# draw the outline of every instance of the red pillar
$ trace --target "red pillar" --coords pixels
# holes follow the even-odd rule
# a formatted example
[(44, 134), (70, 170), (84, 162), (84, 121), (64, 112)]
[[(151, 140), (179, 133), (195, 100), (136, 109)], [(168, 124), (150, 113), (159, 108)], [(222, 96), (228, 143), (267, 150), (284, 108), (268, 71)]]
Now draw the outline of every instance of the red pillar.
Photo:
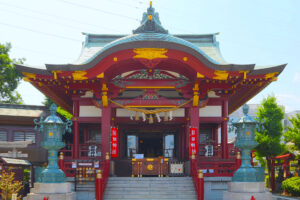
[(59, 167), (63, 172), (64, 170), (64, 159), (63, 152), (60, 152), (58, 163)]
[(223, 121), (221, 125), (221, 136), (222, 154), (222, 158), (223, 158), (227, 159), (229, 155), (228, 154), (228, 133), (227, 129), (228, 113), (228, 100), (226, 99), (224, 99), (222, 103), (222, 113)]
[(110, 155), (110, 141), (111, 117), (111, 108), (109, 107), (102, 107), (101, 127), (101, 154), (104, 159), (106, 152), (109, 152)]
[(181, 128), (180, 131), (181, 132), (180, 135), (180, 142), (179, 140), (181, 148), (180, 159), (184, 159), (185, 151), (185, 145), (184, 147), (185, 143), (185, 134), (184, 134), (186, 129), (185, 126)]
[(99, 170), (97, 171), (96, 180), (96, 184), (95, 189), (96, 187), (95, 193), (96, 191), (95, 197), (96, 195), (96, 200), (102, 200), (103, 195), (102, 192), (103, 188), (102, 181), (102, 177), (101, 170)]
[(198, 193), (198, 198), (196, 199), (200, 200), (204, 200), (204, 176), (202, 170), (198, 170), (198, 189), (197, 187)]
[(189, 124), (190, 120), (190, 116), (189, 113), (190, 113), (188, 108), (185, 108), (185, 109), (186, 125), (184, 131), (185, 131), (184, 138), (184, 157), (185, 159), (189, 159), (190, 154), (189, 153), (189, 129), (190, 125)]
[(287, 179), (289, 176), (289, 160), (288, 159), (284, 159), (284, 179)]
[[(190, 127), (196, 128), (197, 130), (197, 140), (199, 143), (199, 136), (200, 138), (199, 133), (199, 107), (191, 107), (190, 110)], [(190, 132), (188, 129), (188, 134), (189, 136)]]
[(271, 162), (271, 177), (269, 177), (271, 180), (271, 188), (274, 193), (275, 189), (275, 159), (272, 159)]
[(217, 125), (213, 128), (213, 132), (214, 138), (213, 138), (215, 141), (214, 145), (217, 146), (218, 146), (218, 126)]
[(73, 132), (73, 159), (78, 159), (79, 157), (79, 124), (78, 120), (79, 114), (79, 101), (77, 100), (73, 100)]

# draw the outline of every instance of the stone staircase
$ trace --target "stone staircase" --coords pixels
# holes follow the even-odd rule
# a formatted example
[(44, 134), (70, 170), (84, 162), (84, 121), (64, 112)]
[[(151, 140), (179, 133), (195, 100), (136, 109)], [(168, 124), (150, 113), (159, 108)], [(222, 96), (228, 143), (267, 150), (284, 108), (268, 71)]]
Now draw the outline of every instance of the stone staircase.
[(79, 200), (95, 200), (95, 182), (87, 182), (84, 184), (77, 184), (76, 191), (76, 199)]
[(108, 182), (104, 196), (104, 200), (119, 200), (123, 199), (130, 200), (157, 200), (161, 199), (168, 200), (195, 200), (197, 199), (192, 179), (191, 177), (170, 177), (166, 178), (150, 177), (135, 178), (125, 177), (110, 177)]

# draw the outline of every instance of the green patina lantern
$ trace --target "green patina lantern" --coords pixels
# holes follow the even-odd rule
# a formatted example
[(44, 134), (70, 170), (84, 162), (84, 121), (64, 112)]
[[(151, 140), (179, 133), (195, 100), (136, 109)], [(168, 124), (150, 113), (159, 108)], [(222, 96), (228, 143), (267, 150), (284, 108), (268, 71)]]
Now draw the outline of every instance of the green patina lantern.
[(68, 120), (64, 123), (56, 114), (57, 107), (54, 103), (50, 107), (50, 111), (51, 115), (44, 120), (41, 116), (40, 122), (36, 119), (33, 121), (36, 125), (36, 130), (40, 125), (39, 129), (43, 136), (43, 140), (41, 143), (42, 147), (48, 150), (48, 164), (47, 168), (42, 171), (40, 175), (40, 181), (43, 183), (58, 183), (65, 182), (66, 177), (63, 171), (59, 169), (57, 161), (58, 161), (58, 150), (66, 146), (62, 140), (62, 136), (66, 131), (71, 132), (71, 128), (72, 122)]
[(261, 182), (261, 180), (260, 173), (257, 173), (261, 170), (253, 167), (252, 168), (251, 161), (251, 149), (252, 149), (257, 146), (258, 143), (255, 140), (255, 128), (259, 129), (259, 127), (263, 128), (263, 127), (259, 121), (257, 121), (250, 116), (248, 115), (249, 107), (246, 103), (243, 107), (243, 110), (244, 116), (240, 118), (237, 122), (231, 122), (231, 129), (235, 129), (237, 136), (236, 143), (235, 141), (235, 146), (241, 150), (241, 158), (242, 160), (240, 168), (235, 172), (233, 178), (233, 182)]

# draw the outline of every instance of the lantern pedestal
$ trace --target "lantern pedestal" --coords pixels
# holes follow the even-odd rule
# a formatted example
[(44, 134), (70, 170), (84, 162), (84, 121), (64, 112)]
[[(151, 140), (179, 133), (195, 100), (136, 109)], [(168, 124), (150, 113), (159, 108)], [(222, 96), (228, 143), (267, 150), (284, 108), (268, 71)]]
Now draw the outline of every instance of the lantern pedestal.
[(72, 123), (70, 121), (64, 122), (56, 115), (57, 106), (53, 103), (50, 108), (51, 115), (44, 120), (41, 117), (40, 121), (34, 120), (35, 123), (40, 126), (40, 131), (43, 136), (43, 140), (40, 145), (48, 151), (48, 164), (47, 168), (42, 171), (40, 177), (39, 182), (34, 183), (34, 188), (32, 188), (29, 194), (22, 199), (29, 200), (40, 200), (44, 199), (55, 200), (76, 200), (76, 193), (72, 191), (71, 187), (71, 183), (66, 183), (66, 177), (63, 171), (59, 169), (58, 162), (58, 150), (64, 147), (65, 143), (62, 140), (62, 135), (65, 134), (66, 130), (70, 131), (70, 127)]
[(272, 194), (269, 192), (265, 191), (265, 189), (264, 182), (229, 182), (228, 185), (228, 191), (223, 192), (223, 200), (251, 200), (252, 196), (257, 200), (272, 200)]
[(27, 196), (22, 199), (27, 200), (40, 200), (45, 198), (43, 197), (49, 197), (49, 200), (53, 199), (58, 200), (76, 200), (76, 193), (71, 191), (73, 190), (71, 188), (71, 183), (34, 183), (34, 188), (32, 188), (30, 192)]
[(272, 200), (272, 196), (270, 192), (265, 191), (264, 175), (264, 168), (254, 168), (251, 164), (251, 149), (258, 145), (255, 139), (255, 128), (258, 128), (261, 123), (255, 120), (250, 116), (248, 114), (249, 106), (244, 104), (243, 109), (244, 116), (240, 118), (239, 122), (232, 122), (232, 127), (236, 130), (237, 138), (235, 144), (235, 146), (241, 150), (242, 160), (240, 168), (235, 172), (233, 176), (232, 181), (228, 183), (228, 191), (223, 192), (223, 200), (248, 200), (252, 199), (252, 195), (256, 200)]

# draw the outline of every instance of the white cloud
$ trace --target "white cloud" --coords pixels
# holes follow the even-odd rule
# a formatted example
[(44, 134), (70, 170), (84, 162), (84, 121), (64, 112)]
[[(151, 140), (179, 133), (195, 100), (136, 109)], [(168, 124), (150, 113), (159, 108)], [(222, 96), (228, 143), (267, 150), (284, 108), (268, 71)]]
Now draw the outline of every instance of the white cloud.
[(300, 83), (300, 72), (296, 72), (294, 75), (293, 82), (296, 83)]

